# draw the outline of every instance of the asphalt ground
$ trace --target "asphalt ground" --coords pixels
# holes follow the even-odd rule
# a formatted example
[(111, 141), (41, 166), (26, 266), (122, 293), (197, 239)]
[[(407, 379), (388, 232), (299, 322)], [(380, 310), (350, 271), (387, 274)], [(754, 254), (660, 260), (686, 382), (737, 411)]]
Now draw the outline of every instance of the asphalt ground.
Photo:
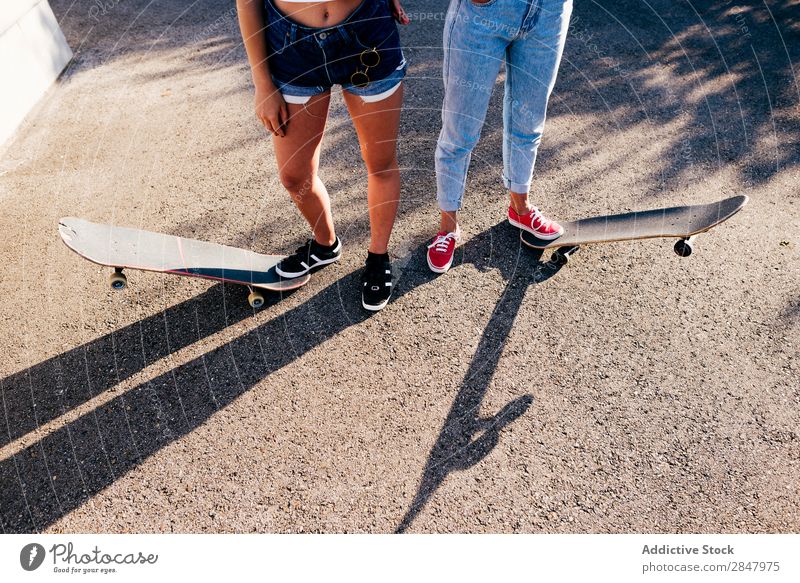
[(744, 192), (752, 201), (740, 214), (700, 239), (691, 259), (678, 258), (669, 239), (588, 246), (561, 270), (520, 246), (517, 233), (504, 222), (506, 203), (501, 182), (501, 77), (472, 166), (463, 216), (465, 241), (449, 274), (434, 277), (425, 264), (424, 244), (437, 228), (432, 155), (440, 123), (443, 2), (405, 1), (412, 23), (401, 32), (409, 67), (401, 129), (402, 202), (391, 250), (398, 271), (394, 300), (372, 317), (359, 307), (358, 276), (368, 244), (365, 168), (341, 96), (335, 94), (321, 164), (345, 251), (341, 263), (318, 272), (309, 284), (255, 312), (246, 304), (247, 289), (187, 278), (131, 271), (129, 289), (118, 294), (107, 288), (108, 271), (78, 258), (58, 239), (57, 219), (68, 215), (229, 244), (269, 253), (291, 252), (309, 232), (279, 183), (271, 142), (254, 117), (251, 84), (232, 2), (51, 1), (76, 58), (32, 114), (0, 157), (0, 397), (0, 527), (3, 532), (794, 532), (800, 527), (800, 359), (800, 203), (800, 80), (800, 2), (783, 0), (763, 2), (578, 1), (536, 171), (533, 199), (550, 214), (563, 219), (716, 200)]

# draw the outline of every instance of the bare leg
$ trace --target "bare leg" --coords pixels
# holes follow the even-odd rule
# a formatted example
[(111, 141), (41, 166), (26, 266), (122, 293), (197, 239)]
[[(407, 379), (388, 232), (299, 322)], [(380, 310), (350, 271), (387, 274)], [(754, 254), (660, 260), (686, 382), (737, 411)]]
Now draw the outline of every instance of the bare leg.
[(358, 135), (362, 154), (368, 173), (368, 202), (371, 232), (369, 251), (378, 254), (386, 253), (399, 202), (400, 192), (400, 178), (396, 152), (397, 148), (396, 144), (403, 94), (402, 86), (389, 97), (378, 102), (366, 103), (359, 97), (345, 91), (343, 95)]
[(273, 140), (281, 181), (302, 214), (311, 227), (315, 240), (322, 245), (330, 245), (336, 240), (328, 193), (318, 174), (321, 141), (324, 133), (330, 99), (330, 92), (314, 97), (306, 104), (287, 104), (290, 113), (285, 137), (274, 136)]
[[(518, 214), (527, 214), (533, 209), (529, 201), (529, 197), (527, 193), (523, 194), (509, 191), (511, 205)], [(440, 227), (440, 231), (449, 232), (456, 232), (458, 226), (457, 211), (440, 211), (441, 215)]]
[(529, 202), (529, 198), (527, 193), (522, 194), (509, 191), (511, 205), (518, 214), (525, 215), (529, 213), (533, 208)]
[(458, 227), (457, 211), (440, 211), (441, 215), (440, 230), (448, 233), (457, 231)]

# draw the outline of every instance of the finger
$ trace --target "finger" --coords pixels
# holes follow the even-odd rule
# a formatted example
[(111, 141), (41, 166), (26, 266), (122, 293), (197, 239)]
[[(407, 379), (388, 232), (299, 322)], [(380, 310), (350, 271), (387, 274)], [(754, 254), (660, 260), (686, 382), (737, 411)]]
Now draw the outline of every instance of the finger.
[(278, 111), (272, 123), (275, 135), (281, 137), (285, 136), (285, 132), (283, 126), (283, 122), (280, 116), (280, 111)]
[(396, 19), (402, 24), (407, 25), (410, 21), (410, 20), (401, 5), (400, 0), (393, 0), (393, 6), (395, 14)]
[(285, 102), (281, 104), (279, 112), (281, 127), (285, 133), (287, 127), (289, 122), (289, 115), (288, 108)]
[(264, 116), (259, 115), (258, 117), (265, 129), (271, 133), (273, 133), (273, 132), (272, 128), (268, 119)]
[(269, 118), (272, 133), (277, 136), (283, 137), (278, 117), (276, 116)]
[(274, 134), (274, 131), (271, 124), (269, 120), (266, 116), (258, 115), (259, 119), (267, 131)]

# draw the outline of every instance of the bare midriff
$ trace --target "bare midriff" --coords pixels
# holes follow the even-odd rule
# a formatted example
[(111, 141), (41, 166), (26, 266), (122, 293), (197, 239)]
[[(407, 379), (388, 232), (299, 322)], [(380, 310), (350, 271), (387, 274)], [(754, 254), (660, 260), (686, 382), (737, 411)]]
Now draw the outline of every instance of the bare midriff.
[(348, 17), (362, 2), (372, 0), (335, 0), (324, 2), (289, 2), (282, 0), (272, 0), (280, 12), (299, 24), (310, 27), (319, 28), (334, 26), (340, 23)]

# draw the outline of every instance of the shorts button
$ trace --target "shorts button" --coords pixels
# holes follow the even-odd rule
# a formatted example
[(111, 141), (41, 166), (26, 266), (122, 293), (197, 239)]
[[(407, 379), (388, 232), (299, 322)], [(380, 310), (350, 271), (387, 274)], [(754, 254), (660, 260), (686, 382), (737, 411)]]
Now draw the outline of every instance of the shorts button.
[(323, 39), (327, 38), (327, 33), (325, 32), (323, 32), (319, 34), (319, 38), (322, 40), (325, 40)]

